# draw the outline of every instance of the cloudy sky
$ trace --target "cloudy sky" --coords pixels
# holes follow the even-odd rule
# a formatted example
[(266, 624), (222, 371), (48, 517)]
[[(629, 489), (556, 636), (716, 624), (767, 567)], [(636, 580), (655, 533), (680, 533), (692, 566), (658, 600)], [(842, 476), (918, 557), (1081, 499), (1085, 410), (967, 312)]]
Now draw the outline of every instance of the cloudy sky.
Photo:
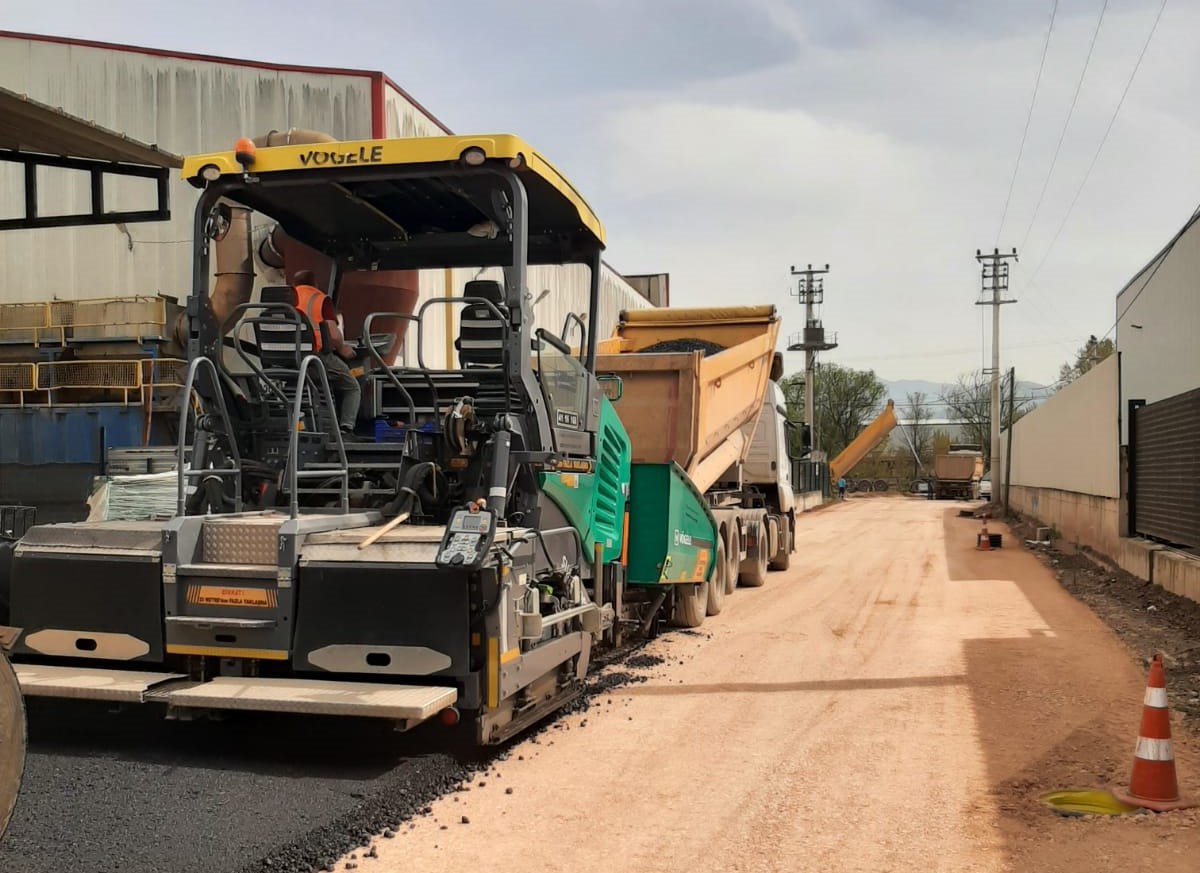
[(0, 27), (269, 61), (383, 70), (457, 132), (515, 132), (532, 141), (578, 185), (608, 227), (610, 264), (625, 272), (670, 272), (675, 305), (774, 301), (785, 312), (785, 333), (803, 327), (789, 265), (830, 263), (823, 319), (842, 345), (824, 359), (876, 371), (882, 378), (949, 380), (980, 365), (985, 353), (976, 248), (1019, 248), (1011, 290), (1020, 303), (1003, 309), (1002, 364), (1016, 366), (1020, 378), (1048, 383), (1087, 336), (1111, 329), (1116, 291), (1182, 226), (1200, 200), (1200, 122), (1194, 112), (1200, 7), (1178, 0), (1168, 4), (1111, 132), (1074, 209), (1067, 215), (1162, 4), (1154, 0), (1060, 0), (1025, 147), (1003, 230), (1001, 223), (1054, 0), (847, 0), (842, 4), (804, 0), (423, 0), (213, 5), (213, 15), (157, 2), (5, 0)]

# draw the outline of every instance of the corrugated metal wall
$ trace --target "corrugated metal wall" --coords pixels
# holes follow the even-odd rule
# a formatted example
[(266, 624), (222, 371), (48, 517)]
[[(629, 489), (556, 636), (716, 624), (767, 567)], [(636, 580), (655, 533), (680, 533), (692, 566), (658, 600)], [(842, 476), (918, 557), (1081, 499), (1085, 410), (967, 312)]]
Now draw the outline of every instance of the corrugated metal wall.
[[(240, 136), (298, 127), (323, 130), (342, 140), (371, 137), (371, 75), (287, 71), (141, 52), (0, 36), (0, 85), (181, 155), (227, 148)], [(182, 180), (174, 180), (171, 193), (172, 221), (128, 226), (22, 231), (0, 234), (0, 299), (10, 302), (165, 294), (180, 300), (189, 292), (192, 220), (196, 191)], [(587, 269), (583, 267), (536, 267), (530, 269), (529, 286), (535, 298), (544, 290), (551, 291), (535, 308), (539, 324), (559, 334), (567, 312), (585, 313), (588, 300)], [(442, 135), (443, 128), (389, 82), (382, 83), (387, 136)], [(609, 335), (622, 309), (648, 307), (647, 300), (605, 265), (598, 322), (600, 336)], [(457, 308), (431, 307), (425, 325), (425, 354), (430, 366), (446, 366), (446, 317), (457, 330)], [(45, 201), (78, 207), (88, 204), (88, 180), (61, 172), (39, 184)], [(17, 214), (24, 191), (9, 167), (0, 164), (0, 215)], [(446, 294), (445, 270), (421, 276), (421, 301)], [(450, 284), (456, 296), (477, 271), (454, 270)], [(258, 262), (257, 286), (282, 281)], [(415, 342), (406, 342), (405, 363), (416, 364)], [(270, 226), (255, 220), (256, 243)], [(122, 194), (137, 196), (127, 185)]]
[[(323, 130), (339, 138), (367, 138), (371, 132), (371, 81), (369, 76), (302, 73), (0, 36), (0, 85), (180, 155), (228, 148), (239, 136), (298, 126)], [(172, 221), (128, 226), (5, 232), (0, 235), (0, 297), (9, 302), (163, 293), (180, 299), (189, 291), (191, 222), (196, 193), (190, 185), (177, 178), (171, 188)], [(47, 173), (39, 183), (45, 202), (59, 202), (72, 208), (87, 207), (87, 180), (59, 170)], [(14, 215), (24, 188), (0, 177), (0, 215)], [(139, 195), (129, 182), (121, 193), (131, 199)]]
[(384, 135), (389, 138), (394, 138), (443, 135), (445, 132), (435, 121), (430, 118), (409, 99), (389, 82), (384, 83)]
[[(1118, 395), (1118, 361), (1114, 354), (1073, 383), (1065, 387), (1013, 426), (1012, 484), (1113, 498), (1119, 497)], [(993, 488), (1004, 479), (993, 476)]]
[(1170, 543), (1190, 547), (1200, 547), (1200, 389), (1196, 389), (1134, 410), (1131, 434), (1131, 512), (1136, 533)]

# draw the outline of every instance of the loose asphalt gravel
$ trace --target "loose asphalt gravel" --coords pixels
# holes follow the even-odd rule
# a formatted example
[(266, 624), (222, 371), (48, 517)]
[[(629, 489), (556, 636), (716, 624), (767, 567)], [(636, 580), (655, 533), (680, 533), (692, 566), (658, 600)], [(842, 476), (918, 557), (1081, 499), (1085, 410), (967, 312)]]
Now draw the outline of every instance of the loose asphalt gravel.
[[(110, 712), (102, 703), (28, 700), (30, 748), (22, 791), (9, 831), (0, 843), (0, 871), (7, 873), (268, 873), (299, 873), (330, 868), (337, 859), (425, 810), (430, 801), (459, 788), (472, 774), (507, 754), (504, 749), (476, 749), (465, 725), (452, 730), (432, 723), (403, 734), (380, 722), (238, 713), (226, 721), (167, 722), (157, 706)], [(588, 708), (591, 695), (647, 679), (620, 667), (646, 668), (660, 661), (633, 648), (609, 655), (601, 662), (615, 666), (592, 678), (586, 694), (569, 707), (570, 712)]]

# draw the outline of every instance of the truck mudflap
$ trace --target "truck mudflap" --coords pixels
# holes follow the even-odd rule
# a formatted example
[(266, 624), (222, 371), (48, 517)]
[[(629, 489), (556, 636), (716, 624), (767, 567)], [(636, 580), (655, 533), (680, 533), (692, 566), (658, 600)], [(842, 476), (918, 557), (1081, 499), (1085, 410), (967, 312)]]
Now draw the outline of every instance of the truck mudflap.
[(179, 714), (213, 710), (232, 710), (389, 719), (411, 726), (428, 719), (457, 702), (458, 692), (454, 687), (288, 678), (247, 677), (217, 677), (205, 682), (190, 681), (183, 674), (86, 667), (18, 664), (14, 671), (24, 696), (110, 701), (118, 703), (163, 703)]

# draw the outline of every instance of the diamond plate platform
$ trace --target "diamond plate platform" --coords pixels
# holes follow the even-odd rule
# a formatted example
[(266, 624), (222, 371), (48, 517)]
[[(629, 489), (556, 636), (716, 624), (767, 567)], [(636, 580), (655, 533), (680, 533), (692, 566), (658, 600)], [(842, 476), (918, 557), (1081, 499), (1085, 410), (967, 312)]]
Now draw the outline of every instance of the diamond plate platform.
[(277, 533), (287, 516), (273, 514), (269, 515), (224, 519), (209, 519), (204, 522), (202, 540), (202, 563), (247, 564), (274, 566), (278, 560)]
[(132, 671), (84, 667), (70, 667), (26, 664), (13, 664), (23, 695), (139, 703), (144, 702), (147, 694), (153, 687), (168, 681), (186, 679), (182, 674)]
[(424, 721), (457, 701), (457, 689), (450, 687), (435, 687), (301, 679), (218, 677), (207, 683), (170, 693), (167, 697), (168, 704), (177, 707), (262, 711), (383, 718), (407, 721)]

